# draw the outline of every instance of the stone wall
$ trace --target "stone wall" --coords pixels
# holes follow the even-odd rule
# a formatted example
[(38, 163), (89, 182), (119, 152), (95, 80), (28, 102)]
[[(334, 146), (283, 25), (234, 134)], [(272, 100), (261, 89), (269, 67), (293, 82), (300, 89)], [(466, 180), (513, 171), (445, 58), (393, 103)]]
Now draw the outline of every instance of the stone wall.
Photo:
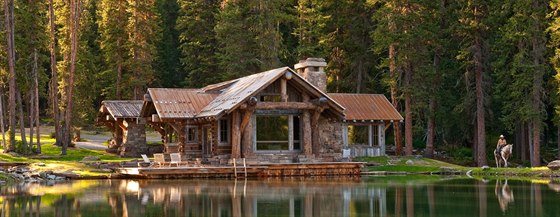
[(343, 138), (343, 123), (330, 120), (330, 122), (327, 118), (321, 117), (319, 121), (321, 150), (320, 151), (321, 155), (319, 156), (325, 161), (340, 161), (342, 156)]
[(146, 142), (146, 136), (145, 125), (146, 123), (144, 119), (138, 119), (138, 121), (135, 119), (127, 119), (123, 121), (123, 125), (128, 129), (123, 131), (123, 143), (119, 150), (119, 155), (123, 157), (140, 157), (141, 154), (147, 154), (149, 151)]

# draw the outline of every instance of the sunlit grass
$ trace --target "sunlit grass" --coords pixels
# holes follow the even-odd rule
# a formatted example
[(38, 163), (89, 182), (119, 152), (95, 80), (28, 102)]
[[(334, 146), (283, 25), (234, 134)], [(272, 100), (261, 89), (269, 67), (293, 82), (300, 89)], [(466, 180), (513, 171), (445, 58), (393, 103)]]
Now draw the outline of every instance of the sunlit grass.
[[(26, 162), (30, 163), (30, 169), (34, 171), (44, 171), (67, 172), (71, 172), (83, 176), (92, 176), (107, 175), (107, 172), (100, 172), (96, 169), (91, 167), (84, 163), (80, 162), (85, 156), (92, 156), (99, 157), (100, 161), (105, 162), (115, 162), (128, 161), (134, 158), (122, 158), (119, 156), (98, 150), (93, 150), (75, 147), (69, 147), (65, 156), (61, 156), (61, 147), (55, 146), (55, 139), (50, 137), (49, 135), (41, 135), (41, 154), (35, 154), (16, 156), (10, 154), (4, 153), (3, 145), (0, 145), (0, 161), (7, 162)], [(21, 140), (20, 136), (16, 134), (16, 140)], [(36, 148), (36, 140), (34, 140), (35, 145)], [(0, 136), (0, 143), (2, 142)], [(4, 179), (1, 176), (0, 179)], [(28, 142), (30, 141), (28, 137)]]

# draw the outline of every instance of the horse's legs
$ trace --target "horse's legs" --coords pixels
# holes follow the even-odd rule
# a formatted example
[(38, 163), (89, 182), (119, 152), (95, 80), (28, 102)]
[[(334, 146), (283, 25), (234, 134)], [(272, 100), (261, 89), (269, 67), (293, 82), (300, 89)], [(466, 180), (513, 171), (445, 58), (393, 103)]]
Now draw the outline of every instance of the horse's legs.
[(507, 159), (506, 159), (502, 156), (500, 157), (503, 159), (505, 166), (503, 167), (508, 167), (507, 163)]
[(500, 166), (499, 161), (497, 156), (495, 156), (496, 166), (498, 169)]

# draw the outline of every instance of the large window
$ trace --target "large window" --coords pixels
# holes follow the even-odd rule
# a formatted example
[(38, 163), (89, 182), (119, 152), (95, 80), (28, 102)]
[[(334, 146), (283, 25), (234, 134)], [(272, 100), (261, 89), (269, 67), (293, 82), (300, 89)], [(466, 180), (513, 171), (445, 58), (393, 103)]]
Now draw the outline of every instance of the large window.
[(256, 141), (256, 151), (280, 151), (284, 150), (288, 151), (297, 150), (301, 150), (300, 134), (300, 118), (296, 115), (256, 115)]
[(219, 142), (221, 145), (228, 144), (229, 142), (229, 132), (230, 134), (229, 127), (229, 119), (221, 119), (219, 122)]

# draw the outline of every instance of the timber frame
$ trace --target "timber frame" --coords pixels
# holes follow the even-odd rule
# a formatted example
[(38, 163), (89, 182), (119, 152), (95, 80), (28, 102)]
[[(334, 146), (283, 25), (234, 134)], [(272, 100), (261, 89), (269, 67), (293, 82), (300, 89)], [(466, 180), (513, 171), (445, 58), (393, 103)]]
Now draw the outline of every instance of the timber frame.
[[(323, 67), (327, 65), (323, 62), (303, 64), (306, 68), (305, 73), (284, 67), (196, 89), (149, 88), (144, 98), (139, 116), (150, 126), (160, 133), (167, 153), (180, 152), (186, 158), (198, 158), (211, 163), (226, 163), (232, 159), (247, 158), (253, 163), (281, 163), (338, 161), (342, 160), (342, 149), (348, 146), (348, 122), (356, 120), (347, 119), (346, 113), (352, 114), (362, 112), (361, 107), (369, 107), (377, 105), (359, 103), (355, 105), (347, 102), (345, 95), (335, 94), (344, 103), (340, 103), (324, 91), (325, 85), (313, 84), (309, 81), (325, 81)], [(364, 116), (372, 123), (383, 123), (394, 120), (403, 120), (392, 106), (381, 107), (394, 115), (388, 119), (381, 119), (376, 116)], [(384, 134), (385, 125), (375, 125), (377, 131)], [(346, 109), (347, 104), (353, 108), (353, 112)], [(323, 76), (318, 78), (304, 77), (315, 75)], [(376, 96), (384, 99), (388, 102), (384, 96)]]

